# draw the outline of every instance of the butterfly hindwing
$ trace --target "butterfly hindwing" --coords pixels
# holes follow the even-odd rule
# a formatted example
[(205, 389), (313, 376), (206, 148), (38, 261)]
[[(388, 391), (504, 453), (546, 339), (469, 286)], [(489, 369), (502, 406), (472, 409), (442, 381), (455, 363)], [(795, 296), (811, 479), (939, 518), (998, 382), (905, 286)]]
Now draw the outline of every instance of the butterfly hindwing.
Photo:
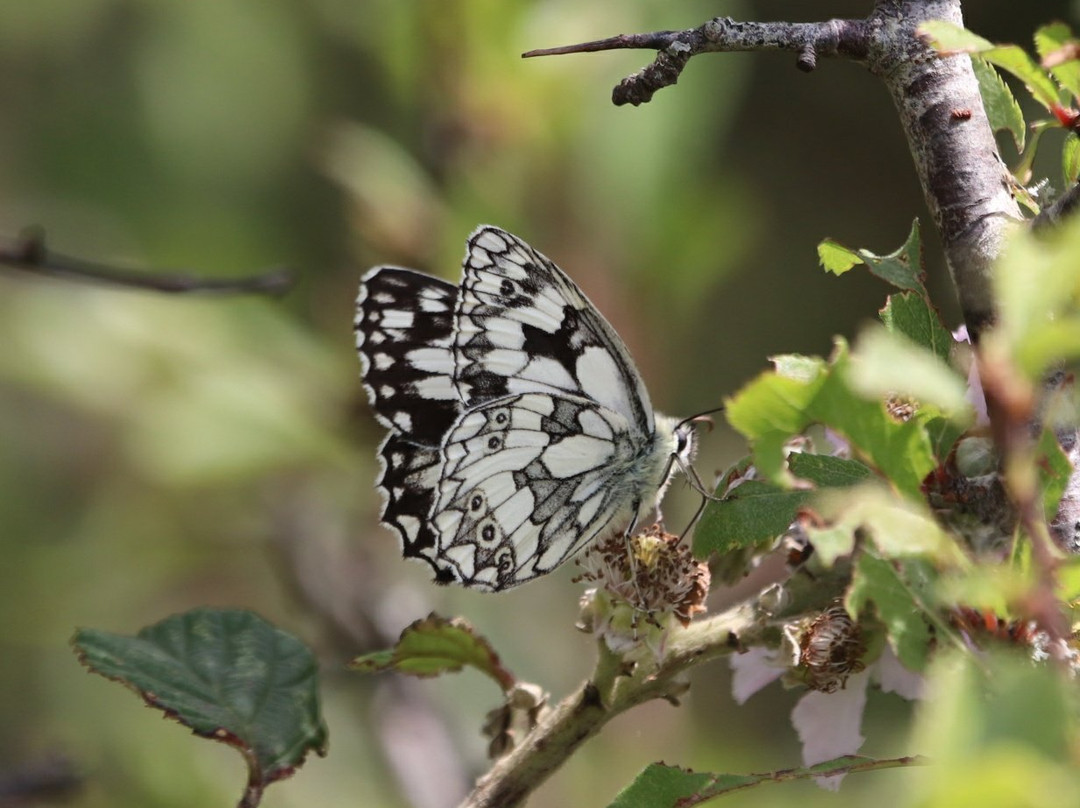
[(499, 399), (466, 412), (451, 431), (444, 444), (444, 462), (435, 519), (442, 555), (453, 570), (454, 577), (467, 585), (497, 589), (520, 583), (551, 571), (584, 543), (612, 528), (620, 505), (613, 481), (620, 479), (620, 470), (632, 462), (633, 447), (624, 417), (585, 399), (534, 393)]

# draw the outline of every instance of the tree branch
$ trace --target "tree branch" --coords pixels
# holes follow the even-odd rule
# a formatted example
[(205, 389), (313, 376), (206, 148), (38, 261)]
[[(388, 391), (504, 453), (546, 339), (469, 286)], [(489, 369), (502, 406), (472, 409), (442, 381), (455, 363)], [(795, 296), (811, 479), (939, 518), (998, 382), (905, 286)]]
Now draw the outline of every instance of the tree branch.
[(230, 279), (215, 279), (199, 278), (183, 272), (156, 273), (140, 270), (130, 270), (55, 253), (46, 249), (43, 232), (32, 228), (11, 246), (0, 246), (0, 265), (29, 272), (36, 275), (167, 293), (238, 294), (250, 293), (281, 295), (288, 291), (294, 282), (292, 272), (286, 268), (274, 268), (247, 277)]
[(675, 84), (690, 58), (701, 53), (774, 50), (797, 52), (799, 69), (813, 70), (820, 56), (846, 58), (863, 64), (884, 83), (896, 104), (928, 205), (943, 242), (950, 273), (973, 341), (995, 317), (989, 276), (993, 262), (1001, 251), (1008, 226), (1023, 217), (1009, 190), (1008, 174), (999, 157), (968, 56), (940, 57), (918, 37), (918, 27), (928, 20), (948, 20), (962, 25), (961, 0), (878, 0), (870, 16), (863, 20), (833, 20), (815, 23), (737, 22), (729, 18), (715, 18), (694, 29), (622, 35), (575, 45), (529, 51), (525, 57), (631, 48), (658, 49), (656, 61), (621, 82), (613, 92), (614, 104), (645, 104), (658, 89)]
[(729, 17), (713, 19), (694, 29), (622, 35), (573, 45), (527, 51), (522, 58), (621, 49), (653, 49), (659, 52), (654, 62), (621, 82), (613, 91), (612, 100), (617, 105), (631, 104), (636, 106), (648, 102), (656, 91), (676, 83), (682, 70), (692, 56), (710, 52), (739, 52), (769, 50), (788, 50), (798, 54), (797, 67), (807, 73), (815, 69), (818, 56), (843, 57), (859, 60), (865, 58), (868, 39), (865, 20), (834, 20), (816, 23), (758, 22), (738, 22)]
[(648, 671), (641, 664), (632, 676), (603, 676), (606, 648), (600, 648), (601, 660), (593, 677), (549, 712), (514, 750), (500, 760), (480, 780), (460, 808), (512, 808), (519, 805), (587, 740), (597, 734), (610, 720), (634, 706), (660, 697), (673, 701), (687, 689), (681, 676), (693, 666), (734, 652), (743, 646), (759, 643), (767, 629), (755, 599), (740, 604), (707, 620), (699, 621), (676, 633), (661, 665)]

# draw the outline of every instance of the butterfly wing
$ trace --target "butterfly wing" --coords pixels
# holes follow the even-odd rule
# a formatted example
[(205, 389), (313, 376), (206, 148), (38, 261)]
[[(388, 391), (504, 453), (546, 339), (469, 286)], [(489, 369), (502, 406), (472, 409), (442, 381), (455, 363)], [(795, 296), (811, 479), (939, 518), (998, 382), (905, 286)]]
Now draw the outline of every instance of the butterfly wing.
[(381, 266), (365, 275), (358, 300), (355, 327), (366, 389), (377, 417), (391, 431), (380, 449), (383, 471), (378, 484), (386, 498), (381, 519), (401, 533), (404, 555), (425, 560), (436, 571), (436, 580), (489, 590), (506, 589), (551, 571), (587, 542), (626, 526), (658, 489), (669, 449), (658, 442), (655, 417), (641, 378), (617, 334), (559, 267), (515, 237), (494, 227), (481, 227), (470, 237), (461, 287), (409, 270)]
[(590, 540), (624, 526), (638, 507), (635, 485), (627, 485), (626, 474), (640, 465), (640, 455), (624, 416), (584, 398), (532, 393), (498, 399), (466, 411), (447, 436), (443, 449), (443, 464), (433, 519), (439, 547), (434, 562), (444, 575), (469, 587), (502, 590), (550, 572)]
[(513, 235), (492, 226), (482, 226), (470, 236), (455, 317), (455, 341), (459, 370), (456, 382), (463, 401), (469, 406), (508, 395), (538, 392), (590, 399), (625, 417), (633, 429), (651, 435), (654, 430), (654, 415), (645, 386), (621, 339), (570, 278), (550, 260)]
[(378, 420), (391, 431), (378, 450), (382, 468), (377, 484), (385, 499), (380, 519), (400, 533), (405, 557), (421, 558), (433, 565), (437, 580), (448, 580), (435, 561), (439, 541), (430, 520), (437, 498), (442, 472), (441, 441), (459, 417), (462, 409), (454, 382), (453, 317), (458, 291), (456, 286), (424, 274), (405, 269), (382, 266), (367, 273), (361, 282), (354, 327), (365, 387)]
[(457, 303), (458, 287), (428, 275), (396, 267), (382, 266), (372, 270), (363, 277), (357, 302), (354, 330), (368, 396), (380, 423), (424, 447), (437, 447), (462, 410), (460, 399), (454, 380), (457, 360), (453, 348), (454, 311)]

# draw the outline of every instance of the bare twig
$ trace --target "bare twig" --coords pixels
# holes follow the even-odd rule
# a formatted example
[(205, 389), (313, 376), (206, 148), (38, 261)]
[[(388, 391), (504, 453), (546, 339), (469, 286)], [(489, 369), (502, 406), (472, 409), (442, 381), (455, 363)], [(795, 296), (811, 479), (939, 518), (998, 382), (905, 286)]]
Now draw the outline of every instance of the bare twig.
[(859, 60), (866, 58), (869, 37), (866, 20), (833, 20), (815, 23), (760, 22), (738, 22), (728, 17), (713, 19), (694, 29), (621, 35), (573, 45), (527, 51), (522, 57), (567, 54), (622, 49), (651, 49), (660, 51), (653, 63), (620, 82), (613, 92), (612, 99), (616, 105), (632, 104), (636, 106), (648, 102), (656, 91), (675, 84), (689, 59), (701, 53), (773, 50), (786, 50), (798, 53), (797, 66), (806, 73), (816, 68), (818, 56), (843, 57)]
[(44, 276), (167, 293), (232, 294), (256, 293), (280, 296), (291, 288), (294, 274), (287, 268), (274, 268), (248, 277), (228, 279), (199, 278), (183, 272), (154, 273), (137, 270), (130, 270), (55, 253), (46, 249), (43, 232), (35, 229), (25, 232), (15, 244), (0, 247), (0, 265)]

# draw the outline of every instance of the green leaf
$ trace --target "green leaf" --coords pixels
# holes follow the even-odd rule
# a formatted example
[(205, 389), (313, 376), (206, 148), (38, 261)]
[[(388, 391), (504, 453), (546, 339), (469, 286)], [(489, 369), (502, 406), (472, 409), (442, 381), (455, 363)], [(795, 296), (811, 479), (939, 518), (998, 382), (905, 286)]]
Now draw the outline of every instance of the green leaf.
[(940, 357), (909, 340), (906, 336), (878, 327), (871, 327), (861, 332), (852, 361), (853, 372), (848, 377), (854, 390), (863, 396), (882, 400), (891, 395), (901, 395), (913, 397), (922, 408), (931, 404), (962, 422), (969, 423), (973, 420), (972, 408), (966, 397), (967, 383)]
[(1049, 77), (1022, 48), (1015, 45), (996, 45), (954, 24), (942, 21), (929, 21), (919, 26), (919, 34), (927, 38), (931, 46), (944, 55), (960, 53), (979, 54), (983, 59), (1008, 71), (1025, 83), (1035, 99), (1049, 109), (1058, 103), (1057, 88)]
[(1068, 25), (1060, 21), (1043, 26), (1036, 31), (1034, 38), (1037, 52), (1043, 65), (1050, 65), (1049, 69), (1054, 78), (1076, 98), (1080, 96), (1080, 62), (1076, 58), (1077, 43)]
[(1063, 145), (1062, 160), (1062, 171), (1065, 187), (1073, 186), (1080, 178), (1080, 138), (1073, 132), (1069, 132)]
[(93, 671), (122, 683), (139, 693), (149, 705), (160, 709), (201, 736), (227, 743), (242, 752), (249, 769), (249, 787), (262, 787), (292, 774), (310, 751), (325, 755), (327, 731), (319, 710), (316, 659), (301, 642), (250, 612), (204, 608), (167, 618), (132, 637), (91, 629), (78, 629), (72, 641), (81, 662)]
[(817, 247), (819, 262), (826, 271), (838, 276), (843, 274), (859, 264), (864, 262), (857, 252), (831, 239), (824, 239)]
[(873, 602), (879, 618), (885, 626), (889, 642), (900, 661), (910, 670), (919, 671), (925, 669), (930, 649), (931, 634), (928, 622), (922, 615), (927, 611), (922, 599), (902, 574), (903, 568), (899, 562), (891, 562), (864, 551), (859, 556), (855, 566), (852, 581), (845, 599), (845, 608), (855, 619), (863, 614), (868, 603)]
[(1039, 487), (1043, 494), (1042, 504), (1044, 517), (1048, 520), (1053, 519), (1058, 510), (1061, 499), (1074, 468), (1067, 455), (1062, 449), (1052, 429), (1043, 429), (1038, 448), (1039, 460), (1037, 466), (1040, 480)]
[(965, 606), (973, 609), (988, 610), (1001, 617), (1014, 616), (1015, 606), (1024, 602), (1030, 596), (1034, 582), (1029, 572), (1007, 564), (990, 565), (974, 565), (960, 574), (944, 574), (935, 586), (937, 603), (947, 606)]
[(864, 464), (856, 460), (832, 456), (802, 452), (795, 452), (788, 457), (788, 465), (795, 477), (813, 482), (818, 488), (845, 487), (863, 482), (869, 479), (873, 472)]
[(854, 391), (848, 381), (853, 372), (845, 348), (841, 343), (832, 368), (813, 400), (806, 407), (811, 420), (826, 424), (846, 438), (857, 452), (901, 490), (916, 498), (921, 498), (921, 481), (933, 468), (935, 463), (927, 435), (916, 419), (901, 424), (890, 417), (881, 401), (869, 401)]
[(1020, 107), (1011, 90), (996, 69), (984, 60), (973, 56), (971, 60), (989, 122), (993, 131), (1008, 131), (1012, 137), (1017, 153), (1022, 153), (1028, 129)]
[(879, 759), (850, 755), (809, 766), (783, 769), (778, 771), (747, 775), (700, 773), (655, 762), (645, 768), (630, 785), (619, 794), (608, 808), (689, 808), (728, 794), (769, 783), (826, 777), (914, 765), (923, 765), (928, 761), (914, 757)]
[(850, 361), (844, 343), (838, 342), (833, 365), (828, 367), (819, 359), (785, 363), (785, 369), (798, 371), (798, 378), (772, 373), (763, 374), (742, 389), (728, 402), (727, 415), (730, 424), (752, 442), (756, 467), (763, 477), (775, 483), (792, 483), (793, 479), (785, 464), (785, 443), (815, 421), (829, 426), (847, 439), (858, 454), (899, 488), (919, 498), (921, 481), (935, 464), (928, 437), (916, 420), (901, 424), (888, 415), (881, 401), (870, 401), (855, 392), (848, 382)]
[[(991, 651), (976, 658), (969, 654), (941, 654), (928, 671), (936, 697), (919, 708), (914, 744), (934, 758), (938, 787), (950, 781), (956, 768), (968, 776), (976, 768), (987, 773), (986, 757), (1000, 750), (1007, 757), (1023, 759), (1032, 756), (1073, 769), (1072, 725), (1076, 708), (1075, 686), (1053, 665), (1035, 665), (1021, 655)], [(994, 799), (988, 804), (996, 806), (1054, 804), (1042, 800), (1011, 802)], [(1024, 782), (1029, 794), (1038, 794), (1036, 782)], [(1069, 793), (1077, 793), (1075, 773), (1073, 786)], [(932, 804), (917, 799), (913, 804)], [(932, 802), (936, 805), (952, 804), (947, 802)]]
[(694, 533), (693, 552), (696, 557), (703, 558), (713, 552), (722, 554), (774, 539), (786, 531), (794, 519), (799, 508), (807, 501), (811, 492), (783, 490), (773, 483), (755, 480), (748, 480), (740, 484), (722, 500), (709, 502)]
[(824, 490), (814, 501), (815, 508), (825, 527), (806, 527), (811, 542), (827, 567), (837, 556), (852, 552), (856, 534), (869, 538), (878, 554), (888, 559), (920, 557), (926, 558), (943, 567), (965, 567), (965, 557), (950, 536), (942, 529), (923, 503), (901, 498), (881, 485), (865, 485), (857, 488)]
[(939, 313), (924, 296), (911, 292), (904, 292), (890, 295), (885, 306), (879, 313), (880, 319), (890, 332), (903, 335), (916, 344), (928, 349), (945, 362), (949, 361), (954, 341), (950, 332), (943, 324)]
[(696, 773), (689, 770), (660, 763), (653, 763), (640, 773), (635, 780), (616, 797), (608, 808), (662, 808), (666, 806), (675, 806), (686, 798), (692, 798), (703, 788), (715, 780), (716, 775), (706, 773)]
[(934, 417), (926, 421), (924, 426), (932, 447), (934, 455), (937, 460), (938, 464), (944, 464), (952, 448), (956, 442), (967, 430), (967, 426), (952, 418)]
[(730, 425), (750, 440), (753, 446), (755, 463), (759, 472), (767, 479), (777, 482), (787, 477), (784, 462), (784, 445), (791, 436), (800, 433), (810, 422), (806, 410), (825, 381), (825, 363), (822, 359), (797, 356), (784, 356), (773, 359), (777, 371), (763, 373), (746, 385), (726, 402), (725, 415)]
[(515, 678), (502, 664), (497, 654), (485, 638), (477, 634), (471, 625), (461, 618), (446, 619), (433, 613), (426, 618), (414, 622), (404, 630), (394, 648), (357, 657), (350, 665), (353, 669), (369, 673), (391, 670), (418, 677), (431, 677), (450, 672), (458, 672), (465, 666), (473, 667), (495, 680), (504, 691), (508, 691), (515, 685)]
[[(996, 265), (993, 280), (996, 299), (999, 305), (1000, 320), (984, 350), (992, 361), (1011, 360), (1033, 382), (1040, 379), (1051, 365), (1080, 355), (1080, 318), (1075, 307), (1080, 294), (1080, 275), (1076, 271), (1076, 256), (1080, 251), (1080, 223), (1071, 218), (1048, 239), (1037, 238), (1028, 233), (1018, 233), (1010, 241), (1002, 258)], [(1007, 372), (1016, 373), (1011, 367)]]
[(1057, 595), (1064, 603), (1073, 604), (1080, 600), (1080, 559), (1074, 556), (1061, 561), (1057, 569), (1058, 585)]
[(827, 270), (838, 275), (859, 263), (864, 263), (874, 275), (899, 288), (925, 293), (922, 278), (921, 242), (917, 218), (904, 245), (894, 252), (884, 256), (879, 256), (865, 249), (853, 250), (830, 240), (821, 243), (818, 248), (819, 258)]

